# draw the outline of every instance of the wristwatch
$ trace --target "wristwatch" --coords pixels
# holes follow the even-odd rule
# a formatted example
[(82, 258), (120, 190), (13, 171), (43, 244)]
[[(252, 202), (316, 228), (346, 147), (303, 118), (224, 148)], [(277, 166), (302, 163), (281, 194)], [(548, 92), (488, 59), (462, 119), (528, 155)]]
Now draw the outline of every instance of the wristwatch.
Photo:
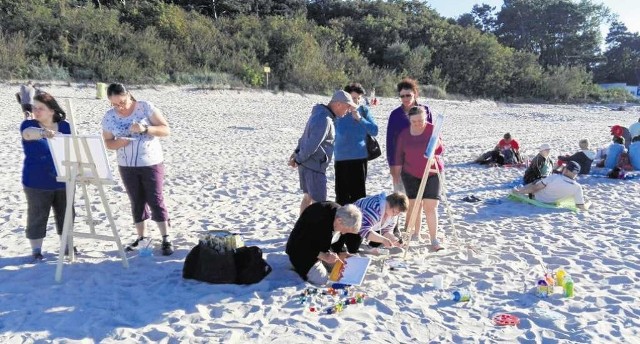
[(142, 134), (146, 134), (148, 131), (148, 125), (144, 124), (141, 124), (141, 125), (143, 129), (140, 133)]

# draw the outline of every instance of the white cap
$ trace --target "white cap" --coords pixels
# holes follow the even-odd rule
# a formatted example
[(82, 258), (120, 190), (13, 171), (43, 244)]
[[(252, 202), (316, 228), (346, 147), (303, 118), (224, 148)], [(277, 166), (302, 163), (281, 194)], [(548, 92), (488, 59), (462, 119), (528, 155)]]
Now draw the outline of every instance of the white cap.
[(551, 148), (549, 144), (545, 143), (538, 147), (539, 151), (550, 150)]

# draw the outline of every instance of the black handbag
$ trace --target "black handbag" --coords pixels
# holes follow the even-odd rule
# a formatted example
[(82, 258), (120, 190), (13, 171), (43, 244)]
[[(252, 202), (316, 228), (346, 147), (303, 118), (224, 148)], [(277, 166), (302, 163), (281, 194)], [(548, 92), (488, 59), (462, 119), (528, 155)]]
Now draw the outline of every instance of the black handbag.
[(368, 155), (367, 158), (369, 160), (373, 160), (381, 156), (382, 152), (379, 144), (377, 140), (372, 136), (368, 134), (366, 136), (366, 146)]

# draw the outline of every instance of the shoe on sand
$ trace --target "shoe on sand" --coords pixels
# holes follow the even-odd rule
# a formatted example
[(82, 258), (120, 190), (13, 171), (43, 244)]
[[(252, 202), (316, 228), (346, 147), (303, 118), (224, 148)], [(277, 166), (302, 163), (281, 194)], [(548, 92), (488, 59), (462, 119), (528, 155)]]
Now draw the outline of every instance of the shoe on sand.
[(164, 241), (162, 244), (161, 248), (162, 252), (162, 255), (167, 256), (168, 256), (174, 253), (173, 248), (171, 242), (167, 241)]

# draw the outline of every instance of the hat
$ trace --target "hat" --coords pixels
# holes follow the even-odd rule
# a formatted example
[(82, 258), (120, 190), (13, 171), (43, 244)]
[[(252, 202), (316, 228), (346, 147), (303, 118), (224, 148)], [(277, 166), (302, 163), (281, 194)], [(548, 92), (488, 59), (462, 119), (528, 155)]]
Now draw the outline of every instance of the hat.
[(338, 102), (345, 103), (355, 108), (359, 107), (354, 103), (352, 98), (350, 94), (344, 91), (340, 90), (341, 91), (336, 91), (333, 95), (331, 99), (331, 102)]
[(622, 127), (619, 125), (614, 125), (610, 127), (611, 129), (611, 134), (615, 136), (623, 136), (623, 127)]
[(539, 151), (549, 150), (551, 149), (550, 145), (545, 143), (538, 147)]
[(568, 161), (565, 167), (567, 170), (576, 174), (580, 174), (579, 173), (581, 169), (580, 165), (577, 162), (573, 161)]

